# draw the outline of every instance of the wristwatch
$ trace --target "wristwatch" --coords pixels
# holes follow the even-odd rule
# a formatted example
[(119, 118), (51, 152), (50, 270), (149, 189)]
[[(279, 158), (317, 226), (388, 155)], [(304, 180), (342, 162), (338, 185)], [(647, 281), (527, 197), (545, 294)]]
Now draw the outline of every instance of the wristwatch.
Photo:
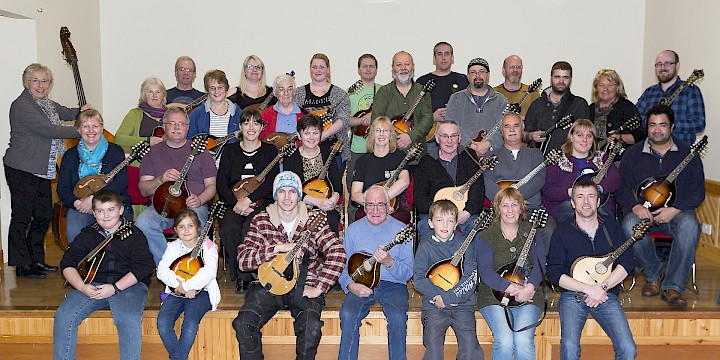
[(114, 282), (112, 285), (115, 291), (115, 293), (113, 294), (117, 294), (121, 292), (121, 291)]

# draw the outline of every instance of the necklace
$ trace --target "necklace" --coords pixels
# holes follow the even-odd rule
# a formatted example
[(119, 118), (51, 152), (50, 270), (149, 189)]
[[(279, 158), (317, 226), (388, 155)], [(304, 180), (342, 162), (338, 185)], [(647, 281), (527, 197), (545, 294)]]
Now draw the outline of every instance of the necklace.
[(316, 150), (314, 154), (312, 155), (310, 155), (306, 149), (302, 147), (299, 148), (301, 149), (299, 149), (302, 156), (306, 158), (313, 158), (317, 157), (320, 153), (321, 152), (320, 148), (316, 148)]

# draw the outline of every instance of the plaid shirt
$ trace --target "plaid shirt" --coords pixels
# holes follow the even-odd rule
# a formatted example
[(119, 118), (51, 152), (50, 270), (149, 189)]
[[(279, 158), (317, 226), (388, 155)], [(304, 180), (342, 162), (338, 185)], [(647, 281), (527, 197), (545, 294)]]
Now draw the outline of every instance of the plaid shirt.
[[(262, 264), (271, 260), (276, 256), (275, 245), (284, 243), (297, 242), (305, 231), (307, 224), (307, 218), (302, 210), (298, 218), (298, 224), (290, 241), (281, 223), (273, 224), (268, 211), (272, 211), (271, 207), (277, 207), (272, 203), (266, 210), (259, 213), (252, 219), (249, 230), (243, 242), (237, 249), (239, 268), (243, 271), (250, 271), (256, 269)], [(328, 225), (324, 224), (320, 231), (314, 232), (307, 240), (300, 251), (302, 258), (307, 252), (309, 256), (309, 263), (306, 281), (306, 285), (315, 287), (326, 293), (334, 284), (343, 271), (346, 260), (346, 255), (342, 244), (337, 237), (330, 229)], [(326, 259), (322, 262), (318, 261), (319, 252), (323, 254)]]
[[(696, 134), (704, 131), (706, 126), (704, 101), (700, 89), (696, 86), (689, 86), (682, 91), (675, 99), (671, 105), (671, 109), (674, 111), (675, 119), (673, 135), (691, 145), (696, 140)], [(643, 117), (643, 124), (646, 125), (645, 113), (652, 107), (659, 104), (660, 100), (671, 96), (672, 94), (684, 81), (677, 77), (676, 82), (669, 88), (665, 91), (663, 91), (660, 83), (654, 85), (647, 88), (639, 98), (636, 106)]]

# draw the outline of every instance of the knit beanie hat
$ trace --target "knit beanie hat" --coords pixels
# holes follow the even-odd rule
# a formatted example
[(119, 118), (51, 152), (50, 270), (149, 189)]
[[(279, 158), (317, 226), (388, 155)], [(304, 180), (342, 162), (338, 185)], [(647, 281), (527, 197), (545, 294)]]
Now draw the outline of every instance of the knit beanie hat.
[(295, 189), (298, 195), (298, 201), (300, 201), (303, 195), (302, 188), (302, 184), (299, 176), (293, 172), (289, 171), (284, 171), (279, 173), (274, 180), (273, 187), (273, 199), (277, 201), (277, 193), (280, 188), (286, 187), (290, 187)]
[(490, 72), (488, 63), (485, 59), (481, 58), (473, 58), (469, 63), (467, 69), (468, 67), (468, 71), (472, 66), (479, 65), (485, 67), (486, 71)]

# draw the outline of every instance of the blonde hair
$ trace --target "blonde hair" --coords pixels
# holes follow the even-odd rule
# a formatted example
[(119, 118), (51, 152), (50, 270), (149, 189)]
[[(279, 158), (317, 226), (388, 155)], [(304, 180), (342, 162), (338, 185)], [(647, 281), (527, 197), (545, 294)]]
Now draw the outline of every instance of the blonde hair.
[(77, 120), (75, 124), (76, 128), (80, 129), (84, 124), (84, 123), (90, 119), (98, 119), (101, 125), (104, 127), (104, 120), (101, 114), (98, 110), (94, 109), (88, 109), (79, 113)]
[(38, 63), (33, 63), (28, 65), (23, 72), (22, 78), (23, 86), (26, 90), (28, 88), (28, 84), (32, 79), (34, 73), (39, 72), (44, 72), (48, 78), (48, 92), (51, 90), (54, 82), (53, 73), (48, 67)]
[(140, 92), (139, 103), (147, 102), (146, 91), (152, 86), (157, 86), (161, 90), (162, 96), (162, 100), (161, 105), (165, 106), (167, 102), (167, 91), (165, 86), (163, 82), (157, 77), (151, 76), (144, 80), (141, 85)]
[(520, 207), (520, 220), (526, 220), (527, 206), (524, 199), (522, 193), (518, 189), (511, 187), (506, 187), (508, 188), (501, 189), (495, 196), (493, 200), (494, 222), (500, 221), (500, 204), (503, 200), (507, 198), (518, 202)]
[(620, 76), (615, 70), (611, 69), (602, 69), (597, 72), (594, 79), (592, 86), (592, 90), (591, 101), (596, 102), (598, 98), (598, 94), (597, 87), (599, 83), (602, 79), (604, 77), (612, 83), (616, 85), (616, 98), (627, 98), (627, 95), (624, 86), (623, 82)]
[(574, 122), (569, 131), (565, 143), (561, 147), (561, 151), (568, 157), (572, 156), (573, 147), (572, 146), (572, 136), (576, 131), (584, 130), (588, 130), (593, 137), (593, 143), (589, 150), (588, 157), (590, 159), (594, 157), (598, 150), (597, 137), (597, 130), (594, 124), (590, 120), (586, 119), (579, 119)]
[(388, 117), (384, 116), (380, 116), (373, 121), (368, 130), (368, 135), (367, 139), (366, 144), (367, 151), (371, 153), (374, 152), (375, 142), (375, 130), (383, 125), (389, 129), (389, 152), (391, 153), (397, 150), (397, 134), (393, 126), (391, 121)]
[(263, 67), (262, 74), (260, 80), (260, 85), (259, 92), (260, 98), (266, 94), (266, 74), (264, 62), (256, 55), (250, 55), (245, 58), (242, 66), (242, 70), (239, 83), (240, 91), (245, 94), (248, 90), (248, 85), (247, 80), (245, 75), (247, 70), (247, 66), (250, 60), (253, 60)]
[(319, 59), (324, 61), (328, 70), (328, 72), (326, 80), (328, 83), (331, 83), (331, 72), (330, 61), (327, 55), (326, 55), (322, 53), (317, 53), (312, 56), (312, 57), (310, 61), (310, 65), (312, 68), (312, 61), (316, 59)]

